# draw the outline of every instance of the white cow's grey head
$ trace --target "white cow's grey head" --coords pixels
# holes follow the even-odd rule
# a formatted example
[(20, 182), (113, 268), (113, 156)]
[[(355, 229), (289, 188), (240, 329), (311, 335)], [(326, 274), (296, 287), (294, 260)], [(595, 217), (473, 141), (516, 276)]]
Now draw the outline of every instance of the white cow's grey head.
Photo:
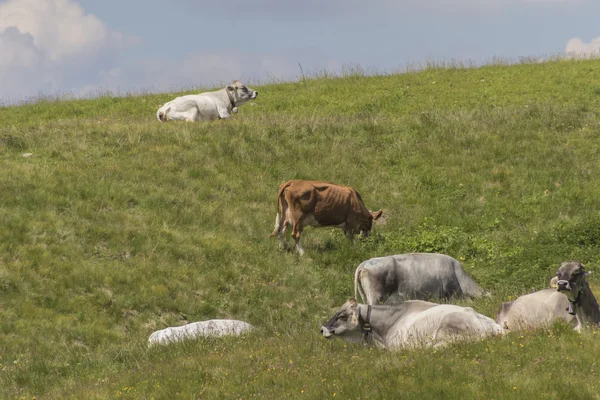
[(352, 298), (342, 305), (335, 315), (324, 325), (321, 328), (320, 332), (324, 337), (329, 338), (336, 336), (352, 342), (360, 342), (363, 336), (359, 322), (358, 303), (356, 299)]
[(237, 80), (234, 80), (231, 85), (227, 85), (226, 89), (230, 96), (235, 107), (237, 107), (242, 105), (249, 101), (254, 99), (258, 96), (258, 92), (257, 92), (243, 84), (243, 83)]
[(583, 289), (586, 281), (586, 277), (589, 273), (584, 270), (584, 265), (577, 261), (566, 261), (562, 263), (557, 272), (557, 279), (556, 284), (557, 290), (567, 296), (571, 302), (575, 302)]

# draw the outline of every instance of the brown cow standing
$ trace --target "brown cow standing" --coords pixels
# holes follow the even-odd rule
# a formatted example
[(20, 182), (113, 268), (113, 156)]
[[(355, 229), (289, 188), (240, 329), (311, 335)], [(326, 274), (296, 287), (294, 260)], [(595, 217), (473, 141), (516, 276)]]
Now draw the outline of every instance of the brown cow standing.
[(276, 218), (274, 230), (270, 236), (279, 236), (280, 248), (285, 248), (284, 232), (288, 224), (292, 226), (292, 236), (295, 240), (297, 252), (301, 255), (305, 254), (300, 239), (303, 227), (308, 226), (320, 227), (333, 226), (343, 229), (347, 237), (362, 231), (363, 236), (368, 236), (372, 228), (372, 222), (382, 216), (382, 210), (371, 212), (366, 208), (359, 193), (353, 188), (320, 181), (291, 180), (281, 185), (278, 194), (278, 212)]

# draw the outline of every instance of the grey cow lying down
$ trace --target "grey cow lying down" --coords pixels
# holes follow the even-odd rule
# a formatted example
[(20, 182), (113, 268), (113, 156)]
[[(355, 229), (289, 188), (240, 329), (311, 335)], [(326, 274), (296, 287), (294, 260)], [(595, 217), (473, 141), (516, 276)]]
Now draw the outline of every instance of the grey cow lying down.
[(578, 331), (589, 325), (596, 325), (600, 323), (600, 312), (597, 301), (590, 288), (586, 278), (588, 274), (581, 263), (577, 261), (565, 261), (560, 266), (557, 272), (557, 276), (551, 280), (551, 286), (556, 285), (556, 289), (546, 289), (518, 297), (515, 301), (502, 304), (498, 312), (496, 321), (506, 329), (515, 330), (521, 330), (548, 327), (558, 321), (564, 321), (572, 325)]
[(388, 304), (411, 299), (426, 300), (436, 298), (448, 299), (453, 296), (462, 296), (474, 298), (482, 296), (485, 292), (464, 270), (457, 260), (447, 255), (432, 253), (411, 253), (373, 258), (362, 262), (357, 268), (355, 274), (355, 299), (360, 295), (366, 304)]
[(204, 337), (217, 337), (229, 335), (240, 335), (255, 329), (252, 325), (246, 322), (237, 320), (214, 319), (205, 321), (191, 323), (186, 325), (175, 327), (171, 327), (151, 333), (148, 342), (149, 347), (156, 344), (168, 344), (174, 342)]
[(456, 341), (475, 340), (488, 336), (503, 334), (502, 327), (489, 318), (476, 312), (472, 308), (446, 304), (438, 304), (416, 300), (394, 305), (370, 305), (360, 304), (354, 299), (349, 299), (321, 329), (321, 333), (324, 337), (329, 338), (336, 336), (355, 343), (365, 340), (371, 340), (379, 347), (391, 350), (424, 346), (430, 346), (439, 347)]

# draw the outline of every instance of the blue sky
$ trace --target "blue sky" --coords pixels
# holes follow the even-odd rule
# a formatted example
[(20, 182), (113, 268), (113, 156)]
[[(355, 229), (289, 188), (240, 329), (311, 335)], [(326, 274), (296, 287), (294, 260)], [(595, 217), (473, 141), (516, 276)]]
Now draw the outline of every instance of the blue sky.
[(544, 57), (567, 53), (584, 55), (600, 51), (600, 0), (308, 0), (296, 1), (274, 0), (230, 0), (226, 2), (195, 0), (0, 0), (0, 102), (13, 102), (41, 95), (92, 95), (109, 90), (118, 93), (153, 91), (163, 92), (199, 86), (219, 86), (236, 78), (251, 83), (298, 79), (301, 64), (305, 73), (325, 70), (337, 74), (344, 68), (360, 66), (368, 72), (392, 72), (423, 63), (427, 60), (483, 63), (495, 57), (512, 60), (522, 57)]

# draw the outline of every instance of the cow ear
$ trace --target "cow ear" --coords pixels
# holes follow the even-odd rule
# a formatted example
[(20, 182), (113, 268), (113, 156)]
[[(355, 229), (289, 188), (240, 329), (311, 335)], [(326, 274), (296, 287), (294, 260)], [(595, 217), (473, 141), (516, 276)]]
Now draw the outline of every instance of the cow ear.
[(358, 303), (356, 299), (354, 298), (350, 298), (348, 301), (352, 307), (357, 307)]
[(231, 85), (229, 85), (225, 88), (229, 91), (234, 91), (234, 87)]
[(382, 215), (383, 211), (381, 209), (376, 212), (372, 212), (371, 214), (373, 218), (373, 220), (378, 220)]

